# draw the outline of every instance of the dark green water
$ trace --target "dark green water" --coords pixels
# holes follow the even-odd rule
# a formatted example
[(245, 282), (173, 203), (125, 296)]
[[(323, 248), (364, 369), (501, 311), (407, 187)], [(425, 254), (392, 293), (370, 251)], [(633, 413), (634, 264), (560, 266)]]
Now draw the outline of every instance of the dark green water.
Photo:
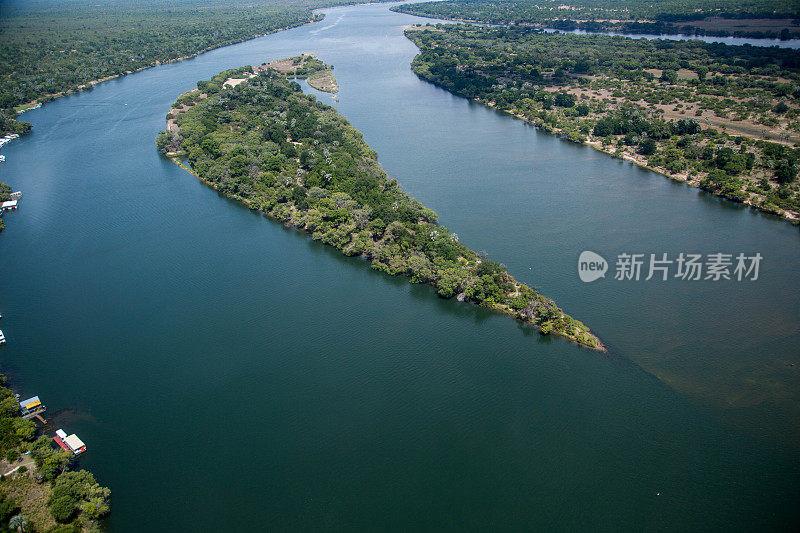
[[(39, 394), (52, 411), (71, 408), (55, 420), (89, 445), (82, 464), (113, 490), (112, 531), (236, 530), (583, 529), (751, 530), (797, 526), (800, 370), (800, 241), (796, 227), (720, 201), (580, 146), (566, 143), (417, 80), (408, 67), (416, 48), (402, 36), (401, 25), (419, 21), (379, 5), (330, 10), (325, 22), (262, 38), (102, 84), (93, 91), (56, 101), (26, 115), (36, 133), (3, 147), (2, 179), (25, 192), (20, 211), (6, 215), (7, 230), (0, 239), (0, 324), (10, 343), (0, 351), (0, 362), (21, 394)], [(431, 289), (373, 272), (360, 259), (351, 259), (228, 201), (155, 153), (153, 141), (175, 96), (224, 69), (292, 55), (312, 51), (333, 65), (342, 91), (336, 107), (363, 132), (388, 172), (473, 248), (485, 250), (595, 330), (613, 349), (608, 357), (541, 336), (509, 319), (436, 297)], [(723, 283), (578, 281), (575, 261), (584, 248), (612, 257), (621, 252), (759, 252), (765, 257), (759, 281), (748, 284)]]

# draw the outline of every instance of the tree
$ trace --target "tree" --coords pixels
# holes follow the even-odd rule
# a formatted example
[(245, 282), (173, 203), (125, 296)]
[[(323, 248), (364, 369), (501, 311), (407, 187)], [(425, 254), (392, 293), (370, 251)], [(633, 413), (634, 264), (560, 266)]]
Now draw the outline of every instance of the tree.
[(558, 92), (555, 96), (554, 102), (556, 106), (568, 108), (573, 107), (575, 104), (576, 100), (574, 95), (569, 93), (562, 92)]
[(779, 102), (778, 104), (774, 106), (773, 110), (775, 113), (780, 114), (784, 113), (789, 110), (789, 109), (788, 105), (784, 102)]
[(31, 454), (37, 467), (37, 470), (44, 480), (49, 481), (53, 480), (66, 470), (74, 460), (74, 455), (69, 452), (60, 450), (56, 451), (51, 446), (52, 442), (49, 438), (42, 436), (33, 443)]
[(676, 84), (678, 81), (678, 75), (676, 70), (670, 69), (663, 69), (661, 77), (661, 81), (670, 84)]
[(657, 148), (656, 142), (650, 138), (646, 138), (639, 144), (638, 151), (639, 154), (647, 156), (655, 153)]
[(797, 176), (797, 168), (794, 162), (786, 159), (784, 159), (777, 162), (775, 166), (775, 176), (779, 183), (786, 184), (793, 182)]
[(460, 272), (452, 267), (438, 271), (439, 278), (436, 284), (438, 294), (444, 298), (451, 298), (457, 294), (461, 287), (462, 279)]
[(23, 533), (28, 530), (30, 526), (30, 522), (26, 516), (21, 514), (17, 514), (10, 519), (9, 524), (9, 528), (17, 530), (19, 533)]
[(63, 523), (70, 521), (79, 510), (83, 511), (90, 518), (98, 518), (108, 513), (108, 500), (110, 496), (110, 490), (98, 485), (91, 473), (81, 469), (81, 471), (64, 473), (56, 479), (51, 496), (48, 502), (51, 509), (51, 513), (56, 520)]
[(5, 520), (17, 513), (19, 509), (14, 500), (2, 493), (0, 493), (0, 522), (5, 522)]
[(77, 500), (71, 495), (66, 495), (56, 498), (52, 498), (48, 501), (50, 508), (51, 514), (56, 521), (62, 523), (68, 523), (73, 517), (77, 510)]
[(708, 68), (702, 65), (700, 65), (694, 68), (699, 80), (702, 81), (704, 80), (709, 71)]

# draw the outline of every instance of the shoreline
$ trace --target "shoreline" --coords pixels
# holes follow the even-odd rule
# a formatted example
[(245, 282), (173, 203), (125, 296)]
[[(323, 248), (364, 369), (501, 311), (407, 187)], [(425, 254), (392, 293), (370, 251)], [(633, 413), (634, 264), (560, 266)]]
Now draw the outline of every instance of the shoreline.
[[(389, 9), (395, 12), (434, 20), (449, 21), (463, 24), (511, 27), (526, 27), (543, 30), (567, 33), (582, 32), (589, 34), (598, 34), (648, 37), (685, 40), (724, 39), (743, 39), (765, 42), (754, 46), (780, 46), (776, 43), (795, 41), (800, 41), (800, 34), (796, 31), (787, 39), (782, 39), (779, 33), (764, 35), (757, 30), (741, 32), (737, 31), (731, 33), (725, 30), (705, 30), (700, 26), (691, 26), (696, 30), (702, 30), (702, 32), (686, 33), (683, 27), (695, 21), (688, 21), (682, 26), (676, 26), (674, 22), (652, 29), (652, 33), (648, 32), (646, 28), (606, 28), (598, 30), (590, 30), (579, 27), (588, 23), (649, 24), (655, 24), (655, 21), (643, 19), (637, 20), (581, 19), (557, 18), (545, 19), (550, 23), (525, 21), (521, 22), (489, 22), (482, 20), (454, 17), (448, 18), (444, 16), (402, 9), (403, 6), (410, 6), (420, 2), (404, 3)], [(554, 24), (573, 22), (577, 27), (567, 29), (554, 27)], [(761, 20), (757, 17), (740, 20)], [(714, 16), (709, 14), (706, 18)], [(675, 31), (664, 31), (671, 29)]]
[(789, 211), (783, 210), (778, 213), (760, 206), (749, 199), (739, 202), (732, 200), (714, 192), (703, 189), (700, 185), (700, 180), (691, 181), (685, 173), (671, 175), (659, 168), (650, 166), (640, 160), (633, 154), (627, 151), (623, 151), (619, 155), (609, 150), (604, 149), (599, 141), (595, 140), (577, 142), (569, 138), (560, 130), (555, 128), (551, 131), (536, 125), (524, 116), (497, 109), (493, 106), (476, 98), (470, 100), (521, 120), (539, 131), (553, 135), (564, 141), (589, 147), (613, 158), (632, 163), (639, 167), (653, 172), (669, 179), (703, 191), (707, 194), (735, 204), (739, 204), (756, 210), (762, 213), (774, 216), (795, 226), (800, 226), (800, 218)]
[[(60, 98), (81, 93), (92, 89), (97, 85), (104, 82), (130, 75), (146, 70), (160, 66), (178, 62), (197, 57), (205, 53), (229, 46), (240, 44), (255, 39), (307, 25), (308, 24), (314, 24), (324, 20), (324, 14), (319, 18), (313, 18), (305, 22), (296, 25), (279, 28), (263, 34), (258, 34), (239, 41), (212, 46), (188, 55), (164, 61), (156, 61), (149, 65), (138, 68), (134, 70), (124, 72), (89, 81), (79, 85), (77, 91), (71, 90), (64, 92), (44, 95), (30, 102), (14, 107), (15, 116), (19, 116), (28, 111), (46, 104)], [(311, 11), (315, 15), (317, 10)]]
[(326, 16), (318, 11), (330, 9), (374, 4), (387, 2), (377, 1), (379, 2), (356, 2), (311, 9), (311, 19), (298, 24), (279, 28), (266, 33), (254, 35), (241, 40), (209, 47), (191, 54), (164, 61), (157, 61), (149, 65), (132, 70), (88, 81), (78, 86), (78, 91), (70, 90), (52, 94), (47, 94), (27, 103), (13, 107), (14, 116), (19, 116), (24, 113), (35, 108), (40, 107), (59, 98), (76, 94), (92, 89), (100, 83), (140, 72), (155, 67), (194, 58), (205, 53), (222, 48), (239, 44), (255, 39), (307, 25), (322, 22)]
[[(444, 90), (451, 94), (521, 120), (538, 131), (547, 133), (569, 142), (590, 147), (614, 158), (635, 164), (640, 167), (661, 175), (672, 180), (701, 190), (709, 195), (754, 209), (762, 213), (776, 217), (795, 226), (800, 226), (800, 215), (779, 207), (772, 208), (763, 206), (756, 203), (762, 198), (758, 196), (750, 197), (742, 201), (736, 201), (714, 191), (704, 189), (700, 186), (701, 178), (692, 180), (686, 172), (670, 174), (660, 168), (651, 166), (640, 160), (635, 151), (625, 149), (618, 152), (605, 149), (599, 140), (578, 140), (570, 138), (565, 131), (557, 126), (543, 127), (525, 116), (512, 111), (497, 108), (493, 101), (486, 101), (479, 97), (468, 97), (453, 91), (431, 79), (419, 73), (412, 62), (411, 69), (418, 78)], [(707, 129), (715, 130), (710, 125)]]

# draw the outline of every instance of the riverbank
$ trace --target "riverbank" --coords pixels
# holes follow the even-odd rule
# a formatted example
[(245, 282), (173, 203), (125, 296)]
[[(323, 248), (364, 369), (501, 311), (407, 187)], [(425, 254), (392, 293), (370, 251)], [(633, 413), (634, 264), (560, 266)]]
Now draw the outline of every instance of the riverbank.
[[(190, 92), (180, 97), (168, 114), (170, 122), (157, 141), (160, 151), (185, 168), (184, 157), (190, 162), (192, 173), (225, 195), (275, 219), (311, 234), (313, 238), (335, 247), (350, 256), (360, 255), (370, 260), (373, 268), (390, 274), (410, 277), (412, 282), (433, 285), (441, 297), (474, 303), (538, 327), (543, 334), (554, 334), (591, 349), (606, 351), (602, 343), (588, 328), (559, 309), (554, 302), (513, 278), (504, 267), (462, 245), (454, 234), (437, 223), (437, 215), (406, 194), (377, 166), (376, 155), (363, 140), (361, 134), (331, 108), (302, 93), (300, 86), (269, 68), (257, 75), (245, 68), (227, 71), (197, 85), (210, 93)], [(212, 109), (221, 97), (239, 120), (234, 128), (221, 123), (210, 133), (206, 128), (219, 118)], [(261, 116), (270, 118), (260, 123)], [(226, 82), (234, 78), (235, 85)]]
[[(59, 50), (49, 50), (48, 60), (58, 61), (59, 54), (78, 54), (79, 58), (72, 58), (73, 62), (88, 61), (92, 70), (100, 72), (107, 70), (105, 64), (128, 64), (129, 59), (137, 66), (111, 75), (98, 76), (91, 80), (75, 82), (70, 78), (69, 82), (51, 79), (28, 83), (27, 85), (47, 86), (60, 85), (70, 88), (65, 90), (39, 95), (22, 103), (15, 97), (7, 96), (12, 102), (8, 110), (18, 115), (61, 97), (92, 89), (97, 84), (158, 66), (193, 58), (210, 51), (298, 27), (318, 22), (324, 19), (326, 15), (316, 12), (321, 9), (351, 5), (361, 5), (356, 2), (339, 1), (317, 2), (312, 0), (297, 7), (304, 10), (307, 16), (298, 11), (280, 10), (253, 13), (242, 21), (239, 14), (226, 12), (215, 16), (225, 19), (220, 22), (230, 34), (226, 37), (216, 37), (198, 41), (205, 44), (210, 40), (219, 39), (220, 41), (171, 58), (148, 61), (143, 66), (141, 61), (156, 57), (151, 49), (146, 56), (133, 58), (126, 56), (121, 60), (115, 57), (108, 57), (95, 50), (88, 59), (81, 56), (84, 52), (83, 48), (90, 50), (96, 46), (95, 42), (77, 44), (70, 41), (79, 41), (87, 37), (87, 27), (73, 28), (76, 34), (57, 43)], [(184, 35), (180, 34), (181, 27), (170, 27), (169, 31), (172, 41), (162, 44), (166, 48), (180, 51)], [(181, 8), (181, 16), (174, 12), (172, 18), (192, 18), (198, 14), (188, 5)], [(35, 28), (39, 20), (29, 14), (30, 20), (26, 18), (20, 19), (20, 28)], [(158, 43), (165, 37), (156, 28), (163, 22), (157, 13), (151, 30), (156, 33)], [(20, 72), (24, 69), (20, 67), (10, 73), (8, 83), (12, 85), (19, 82)], [(106, 40), (105, 28), (100, 25), (100, 29), (92, 27), (91, 30), (100, 34), (95, 36), (99, 40)], [(259, 26), (265, 26), (270, 30), (247, 34), (248, 29)], [(124, 10), (118, 12), (111, 10), (114, 17), (124, 18), (131, 14)], [(323, 91), (329, 90), (325, 79), (313, 82), (320, 86)], [(18, 38), (16, 45), (24, 48), (29, 46), (28, 42)], [(141, 23), (134, 28), (124, 28), (131, 32), (141, 31)], [(306, 17), (289, 24), (284, 23), (300, 16)], [(130, 45), (133, 53), (137, 52), (137, 45)], [(48, 70), (44, 65), (40, 65), (39, 70)], [(374, 0), (378, 3), (392, 0)], [(68, 20), (73, 21), (76, 16), (70, 16)], [(269, 28), (277, 23), (282, 26)], [(58, 72), (67, 70), (59, 67)], [(48, 18), (57, 14), (49, 13)], [(103, 16), (113, 16), (109, 12)], [(248, 10), (254, 6), (245, 6)], [(66, 13), (71, 8), (65, 7)], [(184, 53), (187, 47), (182, 46)], [(205, 20), (201, 24), (208, 24)], [(48, 30), (47, 34), (53, 33)]]
[[(0, 180), (0, 203), (4, 202), (10, 199), (10, 193), (12, 192), (12, 188), (7, 184)], [(5, 225), (3, 219), (3, 213), (0, 208), (0, 234), (5, 229)]]
[(676, 35), (688, 38), (699, 37), (731, 37), (770, 40), (800, 39), (800, 30), (794, 22), (798, 15), (789, 10), (779, 13), (773, 9), (747, 13), (732, 11), (727, 13), (718, 9), (685, 9), (683, 13), (672, 11), (659, 12), (665, 6), (640, 4), (633, 13), (630, 5), (616, 8), (608, 6), (592, 6), (578, 2), (562, 6), (530, 5), (524, 2), (499, 5), (483, 0), (463, 3), (449, 1), (437, 2), (423, 2), (392, 7), (392, 11), (430, 18), (451, 20), (462, 23), (504, 25), (563, 31), (612, 32), (626, 34)]
[(194, 53), (165, 61), (155, 61), (151, 64), (121, 73), (108, 76), (93, 80), (80, 85), (75, 89), (45, 95), (27, 103), (15, 107), (14, 111), (18, 115), (30, 110), (41, 106), (56, 99), (91, 89), (98, 84), (162, 65), (173, 63), (193, 58), (205, 53), (224, 47), (229, 46), (250, 40), (309, 24), (314, 24), (324, 19), (324, 15), (314, 13), (311, 19), (300, 23), (275, 29), (266, 33), (252, 35), (237, 41), (223, 43), (205, 48)]
[[(0, 373), (0, 425), (3, 429), (0, 438), (0, 524), (27, 531), (48, 531), (59, 526), (71, 526), (70, 531), (97, 531), (99, 527), (98, 521), (110, 512), (110, 491), (96, 483), (92, 474), (83, 470), (76, 471), (70, 470), (75, 464), (75, 456), (70, 452), (55, 450), (52, 439), (30, 419), (23, 419), (20, 413), (19, 397), (5, 386), (6, 377)], [(11, 187), (0, 181), (0, 203), (10, 198)], [(0, 216), (0, 234), (5, 228), (2, 215)]]
[[(767, 51), (694, 42), (671, 41), (658, 44), (651, 41), (609, 37), (550, 34), (521, 29), (499, 29), (470, 26), (437, 25), (405, 29), (405, 34), (421, 50), (412, 62), (412, 70), (421, 78), (458, 95), (515, 116), (540, 129), (579, 144), (584, 144), (716, 195), (783, 218), (796, 225), (800, 219), (800, 189), (797, 178), (800, 156), (797, 117), (800, 111), (790, 83), (800, 75), (790, 62), (792, 51), (775, 49)], [(766, 54), (768, 62), (762, 69), (736, 70), (735, 62)], [(683, 57), (684, 67), (677, 70), (665, 68), (678, 57)], [(597, 58), (591, 61), (581, 59), (589, 47)]]
[[(795, 225), (800, 225), (800, 214), (780, 209), (764, 203), (764, 196), (754, 196), (738, 201), (732, 199), (704, 188), (702, 179), (685, 172), (671, 172), (663, 167), (649, 165), (647, 159), (633, 149), (626, 147), (618, 148), (614, 150), (608, 148), (609, 144), (604, 144), (602, 140), (573, 140), (567, 132), (560, 128), (546, 127), (540, 122), (535, 121), (523, 115), (505, 111), (510, 115), (522, 120), (541, 131), (555, 135), (567, 141), (587, 146), (615, 158), (626, 161), (675, 181), (694, 187), (736, 203), (740, 203), (764, 213), (782, 218)], [(485, 102), (478, 98), (473, 98), (472, 101), (494, 108), (493, 102)]]
[(72, 470), (75, 464), (75, 456), (70, 452), (55, 449), (51, 437), (44, 435), (32, 420), (20, 417), (19, 397), (5, 386), (5, 377), (0, 373), (0, 403), (3, 407), (0, 416), (0, 424), (4, 428), (0, 445), (0, 493), (2, 500), (0, 507), (0, 521), (6, 525), (11, 519), (28, 524), (26, 530), (45, 531), (57, 526), (72, 526), (75, 531), (96, 531), (99, 527), (98, 521), (109, 513), (110, 490), (97, 484), (92, 474), (84, 470)]

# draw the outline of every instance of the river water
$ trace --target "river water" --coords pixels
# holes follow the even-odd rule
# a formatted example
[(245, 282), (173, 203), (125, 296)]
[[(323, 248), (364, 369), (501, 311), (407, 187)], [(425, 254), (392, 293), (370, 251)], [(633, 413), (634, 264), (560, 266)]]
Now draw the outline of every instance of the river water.
[[(775, 39), (713, 36), (674, 34), (655, 34), (637, 33), (633, 34), (614, 32), (599, 32), (606, 35), (627, 37), (632, 38), (643, 38), (651, 40), (657, 39), (670, 40), (700, 40), (709, 43), (718, 43), (730, 45), (746, 45), (764, 47), (776, 47), (796, 49), (800, 48), (800, 39)], [(562, 30), (561, 33), (567, 33), (579, 35), (593, 34), (598, 32), (590, 32), (583, 30)], [(546, 31), (552, 32), (560, 30), (548, 29)]]
[[(5, 215), (7, 228), (0, 239), (0, 313), (9, 344), (0, 351), (0, 363), (22, 395), (40, 394), (57, 426), (80, 435), (90, 450), (80, 462), (113, 490), (112, 531), (243, 530), (633, 528), (739, 530), (796, 525), (799, 475), (800, 317), (800, 241), (797, 228), (552, 136), (420, 81), (408, 68), (417, 49), (402, 36), (402, 25), (426, 21), (371, 5), (327, 10), (326, 20), (100, 84), (92, 91), (58, 100), (24, 116), (34, 124), (34, 134), (5, 146), (2, 179), (25, 192), (19, 211)], [(472, 306), (438, 299), (432, 289), (374, 272), (360, 259), (350, 258), (225, 199), (156, 153), (153, 141), (175, 96), (226, 68), (279, 58), (311, 51), (335, 66), (340, 102), (319, 92), (361, 130), (389, 173), (474, 249), (485, 251), (588, 325), (612, 348), (608, 355), (587, 351)], [(760, 278), (752, 282), (614, 281), (613, 260), (621, 253), (762, 253)], [(613, 262), (608, 277), (586, 285), (577, 276), (577, 257), (588, 248)]]

